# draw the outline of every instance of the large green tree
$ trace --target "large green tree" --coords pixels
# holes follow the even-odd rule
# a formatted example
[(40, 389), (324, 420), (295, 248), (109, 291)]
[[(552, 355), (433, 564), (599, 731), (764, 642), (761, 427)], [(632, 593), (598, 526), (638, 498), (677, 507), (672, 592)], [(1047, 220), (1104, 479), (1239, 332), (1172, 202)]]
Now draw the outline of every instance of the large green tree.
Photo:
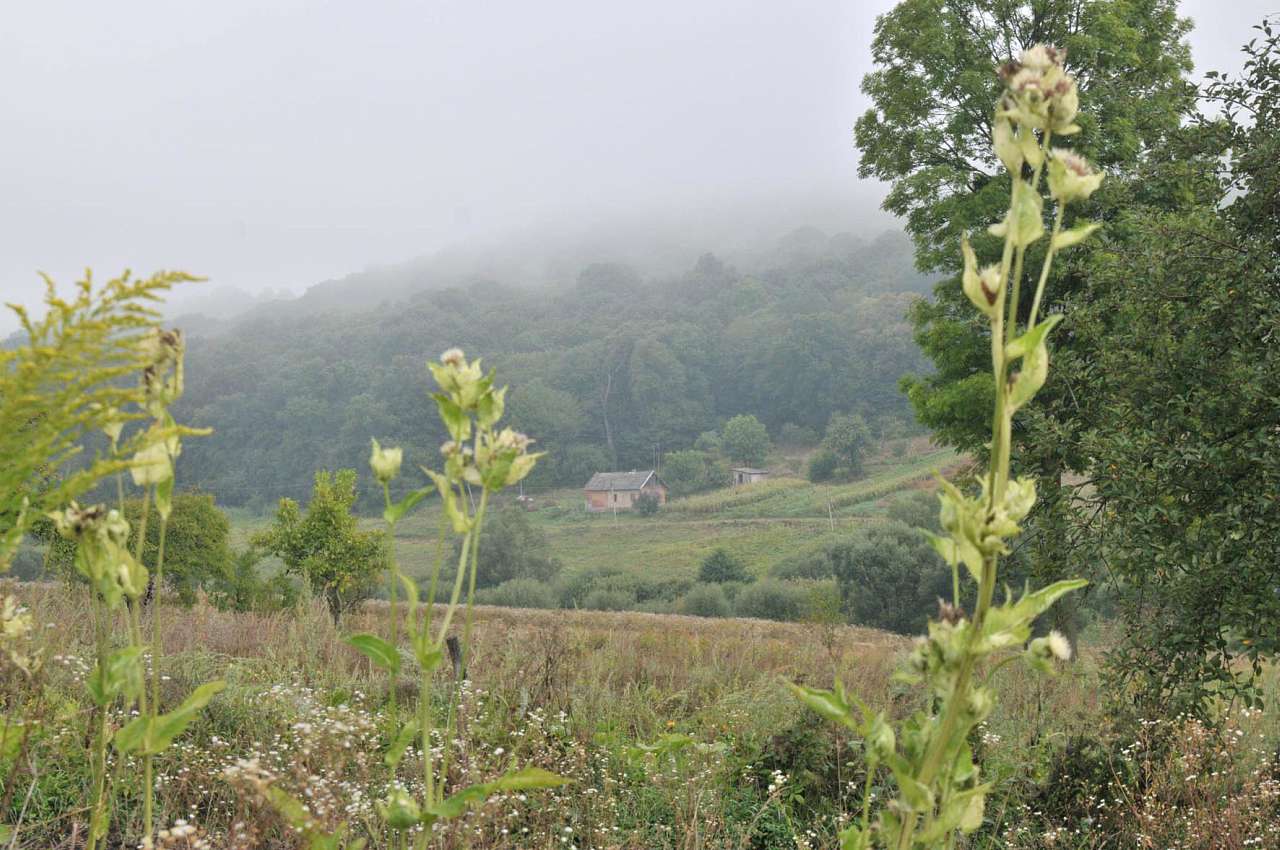
[(1186, 201), (1175, 208), (1135, 204), (1116, 225), (1116, 244), (1092, 257), (1090, 273), (1097, 283), (1066, 304), (1078, 352), (1091, 352), (1090, 363), (1076, 362), (1077, 374), (1089, 375), (1086, 402), (1060, 424), (1065, 433), (1078, 433), (1080, 454), (1090, 459), (1088, 477), (1070, 495), (1076, 558), (1101, 563), (1118, 579), (1127, 630), (1110, 668), (1115, 678), (1138, 687), (1110, 689), (1136, 698), (1139, 707), (1201, 710), (1223, 695), (1256, 700), (1256, 676), (1265, 658), (1280, 652), (1280, 302), (1280, 36), (1266, 26), (1249, 48), (1244, 77), (1213, 81), (1204, 92), (1214, 114), (1189, 128), (1163, 168), (1149, 178), (1180, 185)]
[[(1109, 173), (1109, 187), (1085, 207), (1086, 218), (1105, 218), (1130, 199), (1125, 179), (1138, 173), (1147, 157), (1162, 150), (1194, 102), (1194, 88), (1184, 79), (1192, 64), (1184, 38), (1190, 23), (1178, 17), (1176, 0), (960, 0), (906, 0), (877, 20), (872, 50), (877, 67), (862, 83), (874, 106), (857, 121), (855, 137), (861, 154), (860, 173), (891, 184), (884, 208), (904, 218), (922, 271), (948, 273), (929, 302), (919, 301), (911, 313), (918, 343), (935, 365), (934, 373), (907, 380), (908, 393), (919, 419), (948, 441), (965, 449), (980, 449), (987, 436), (991, 387), (984, 375), (988, 351), (983, 324), (975, 318), (958, 284), (960, 234), (981, 231), (1005, 209), (1010, 187), (991, 151), (991, 105), (1000, 87), (992, 70), (1038, 42), (1066, 48), (1066, 65), (1081, 87), (1081, 153)], [(1061, 264), (1049, 291), (1057, 298), (1075, 284), (1070, 264)], [(984, 261), (993, 261), (998, 241), (981, 233), (974, 244)], [(1039, 256), (1028, 255), (1028, 267), (1039, 268)], [(1024, 287), (1026, 310), (1033, 287)], [(1069, 378), (1055, 372), (1058, 385)]]

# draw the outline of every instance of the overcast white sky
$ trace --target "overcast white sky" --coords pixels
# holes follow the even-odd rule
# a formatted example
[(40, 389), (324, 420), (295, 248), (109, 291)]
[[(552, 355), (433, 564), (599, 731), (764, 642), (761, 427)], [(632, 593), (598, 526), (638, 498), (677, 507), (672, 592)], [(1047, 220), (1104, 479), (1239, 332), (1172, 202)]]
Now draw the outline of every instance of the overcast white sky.
[[(37, 301), (40, 269), (68, 282), (87, 264), (101, 272), (182, 267), (232, 287), (295, 289), (366, 266), (419, 256), (458, 238), (547, 221), (606, 218), (622, 211), (764, 198), (847, 198), (868, 205), (877, 188), (858, 186), (851, 126), (866, 105), (859, 91), (875, 16), (894, 0), (775, 0), (647, 0), (637, 3), (567, 0), (481, 2), (422, 0), (267, 0), (68, 2), (11, 4), (0, 39), (0, 164), (0, 296), (7, 301)], [(1263, 14), (1280, 9), (1280, 0), (1186, 0), (1184, 10), (1199, 24), (1192, 41), (1199, 70), (1238, 68), (1237, 49)]]

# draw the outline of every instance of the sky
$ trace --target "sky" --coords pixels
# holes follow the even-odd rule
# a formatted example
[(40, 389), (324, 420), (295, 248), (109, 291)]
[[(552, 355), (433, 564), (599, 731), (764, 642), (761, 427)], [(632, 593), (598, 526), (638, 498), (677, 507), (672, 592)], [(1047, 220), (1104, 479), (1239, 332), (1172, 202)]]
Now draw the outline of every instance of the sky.
[[(0, 39), (0, 107), (6, 119), (0, 149), (0, 300), (33, 304), (42, 292), (37, 270), (69, 284), (86, 265), (98, 270), (181, 268), (246, 291), (292, 290), (374, 265), (405, 260), (456, 242), (559, 222), (575, 223), (774, 206), (812, 225), (875, 208), (883, 188), (858, 181), (851, 126), (867, 105), (857, 86), (870, 67), (869, 46), (875, 17), (894, 0), (653, 0), (627, 4), (597, 0), (362, 0), (123, 0), (111, 3), (43, 1), (10, 7)], [(1186, 0), (1182, 9), (1198, 23), (1191, 40), (1198, 70), (1239, 68), (1238, 48), (1264, 13), (1280, 11), (1280, 0)]]

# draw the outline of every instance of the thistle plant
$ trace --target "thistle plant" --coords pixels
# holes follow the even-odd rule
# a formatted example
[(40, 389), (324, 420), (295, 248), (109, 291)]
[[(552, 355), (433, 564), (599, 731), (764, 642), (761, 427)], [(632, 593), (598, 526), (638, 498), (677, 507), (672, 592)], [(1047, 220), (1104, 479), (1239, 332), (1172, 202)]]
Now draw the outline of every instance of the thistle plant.
[[(1079, 133), (1077, 83), (1063, 68), (1064, 51), (1038, 44), (998, 70), (1004, 87), (993, 121), (993, 150), (1012, 178), (1011, 200), (1004, 218), (988, 231), (1004, 241), (1000, 261), (980, 268), (967, 238), (962, 239), (962, 290), (989, 322), (995, 396), (988, 467), (971, 489), (940, 479), (940, 518), (945, 535), (929, 535), (931, 543), (952, 568), (952, 600), (939, 602), (939, 614), (913, 648), (899, 677), (922, 687), (931, 709), (909, 717), (896, 731), (884, 713), (873, 713), (837, 681), (833, 691), (791, 685), (800, 700), (826, 718), (850, 728), (863, 739), (867, 775), (860, 818), (840, 835), (843, 850), (879, 847), (902, 849), (952, 847), (958, 835), (980, 827), (989, 785), (982, 782), (968, 743), (971, 731), (991, 714), (996, 702), (990, 679), (997, 668), (1020, 655), (1035, 668), (1048, 671), (1054, 658), (1068, 659), (1071, 644), (1057, 632), (1030, 641), (1033, 621), (1063, 595), (1087, 583), (1069, 579), (995, 604), (999, 562), (1036, 501), (1032, 478), (1011, 479), (1012, 420), (1046, 382), (1049, 361), (1047, 339), (1062, 315), (1039, 316), (1055, 252), (1080, 243), (1099, 226), (1085, 222), (1063, 230), (1065, 208), (1088, 197), (1103, 180), (1078, 153), (1052, 146), (1054, 139)], [(1027, 249), (1046, 235), (1042, 180), (1056, 208), (1028, 316), (1022, 325), (1019, 314)], [(897, 793), (871, 822), (871, 784), (882, 766), (892, 775)], [(972, 614), (963, 608), (966, 597), (974, 600)]]
[[(392, 546), (387, 568), (390, 597), (390, 641), (373, 634), (352, 635), (347, 641), (387, 673), (390, 680), (390, 707), (396, 728), (384, 760), (395, 771), (408, 748), (416, 743), (421, 753), (423, 795), (419, 800), (403, 787), (394, 786), (379, 808), (387, 827), (397, 836), (398, 846), (407, 847), (413, 831), (414, 847), (426, 847), (434, 823), (461, 815), (467, 807), (501, 791), (520, 791), (564, 784), (564, 778), (533, 766), (511, 771), (492, 781), (456, 789), (446, 788), (449, 771), (449, 747), (437, 756), (432, 736), (439, 726), (445, 740), (452, 738), (459, 690), (454, 686), (443, 725), (439, 723), (431, 697), (433, 676), (444, 660), (447, 640), (457, 612), (465, 605), (461, 665), (464, 671), (471, 651), (472, 614), (480, 540), (486, 512), (492, 496), (528, 476), (541, 454), (530, 452), (531, 439), (509, 428), (497, 428), (504, 411), (505, 388), (494, 387), (495, 372), (483, 372), (479, 359), (469, 362), (461, 350), (450, 349), (428, 366), (440, 390), (432, 395), (449, 438), (441, 448), (442, 472), (422, 468), (432, 483), (393, 503), (389, 485), (400, 472), (404, 453), (398, 448), (384, 448), (374, 439), (369, 466), (384, 492), (384, 516)], [(420, 500), (438, 494), (441, 506), (435, 560), (425, 602), (420, 601), (418, 583), (398, 570), (394, 549), (395, 526)], [(400, 724), (395, 699), (395, 681), (402, 667), (398, 586), (405, 590), (407, 610), (404, 622), (411, 652), (419, 667), (417, 715)], [(446, 537), (449, 531), (462, 539), (449, 596), (439, 623), (432, 622), (443, 569)]]
[[(178, 425), (167, 409), (181, 395), (183, 382), (183, 347), (180, 332), (154, 328), (137, 342), (143, 359), (139, 404), (151, 423), (130, 445), (137, 447), (125, 463), (135, 484), (144, 490), (142, 513), (132, 552), (127, 548), (131, 529), (124, 513), (124, 487), (122, 473), (117, 471), (117, 510), (100, 505), (82, 509), (76, 504), (49, 514), (60, 534), (76, 543), (75, 568), (90, 582), (94, 604), (97, 663), (87, 685), (95, 707), (96, 724), (92, 762), (93, 797), (88, 847), (93, 850), (108, 833), (107, 743), (110, 738), (119, 759), (135, 753), (143, 758), (143, 848), (154, 846), (154, 757), (166, 750), (224, 685), (220, 680), (197, 687), (174, 711), (160, 713), (160, 668), (163, 655), (161, 638), (159, 593), (151, 607), (151, 644), (144, 642), (141, 618), (142, 602), (163, 580), (165, 538), (174, 488), (174, 463), (181, 450), (181, 437), (208, 433)], [(159, 540), (154, 575), (143, 564), (142, 553), (152, 497), (160, 519)], [(102, 426), (110, 442), (112, 457), (124, 457), (120, 441), (127, 415), (118, 410), (108, 411)], [(109, 711), (119, 698), (137, 707), (137, 717), (110, 734)], [(111, 651), (111, 621), (122, 606), (126, 609), (129, 644)], [(145, 677), (143, 655), (150, 652), (150, 678)]]

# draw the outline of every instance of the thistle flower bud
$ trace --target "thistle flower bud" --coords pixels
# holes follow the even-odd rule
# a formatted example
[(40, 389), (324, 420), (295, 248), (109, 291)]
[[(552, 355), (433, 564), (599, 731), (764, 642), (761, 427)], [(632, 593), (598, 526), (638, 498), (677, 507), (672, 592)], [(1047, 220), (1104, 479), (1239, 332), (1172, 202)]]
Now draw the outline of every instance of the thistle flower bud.
[(380, 484), (387, 484), (399, 474), (402, 462), (403, 453), (401, 447), (383, 449), (377, 440), (373, 438), (370, 465), (376, 479)]
[(456, 368), (463, 367), (466, 363), (464, 352), (460, 348), (454, 347), (447, 350), (440, 355), (440, 362), (444, 365)]
[(1085, 158), (1068, 149), (1054, 148), (1048, 169), (1048, 183), (1050, 195), (1061, 203), (1070, 203), (1074, 201), (1087, 199), (1100, 186), (1104, 175), (1095, 172)]
[(139, 343), (142, 356), (147, 362), (142, 374), (142, 381), (146, 399), (146, 408), (151, 415), (158, 418), (164, 410), (182, 395), (184, 379), (183, 365), (185, 348), (181, 331), (176, 329), (167, 331), (156, 328)]
[(1051, 630), (1047, 638), (1048, 648), (1054, 657), (1061, 661), (1068, 661), (1072, 656), (1072, 648), (1070, 642), (1067, 637), (1057, 630)]
[(970, 715), (979, 722), (989, 716), (995, 705), (995, 699), (989, 688), (975, 688), (969, 693), (966, 707)]

